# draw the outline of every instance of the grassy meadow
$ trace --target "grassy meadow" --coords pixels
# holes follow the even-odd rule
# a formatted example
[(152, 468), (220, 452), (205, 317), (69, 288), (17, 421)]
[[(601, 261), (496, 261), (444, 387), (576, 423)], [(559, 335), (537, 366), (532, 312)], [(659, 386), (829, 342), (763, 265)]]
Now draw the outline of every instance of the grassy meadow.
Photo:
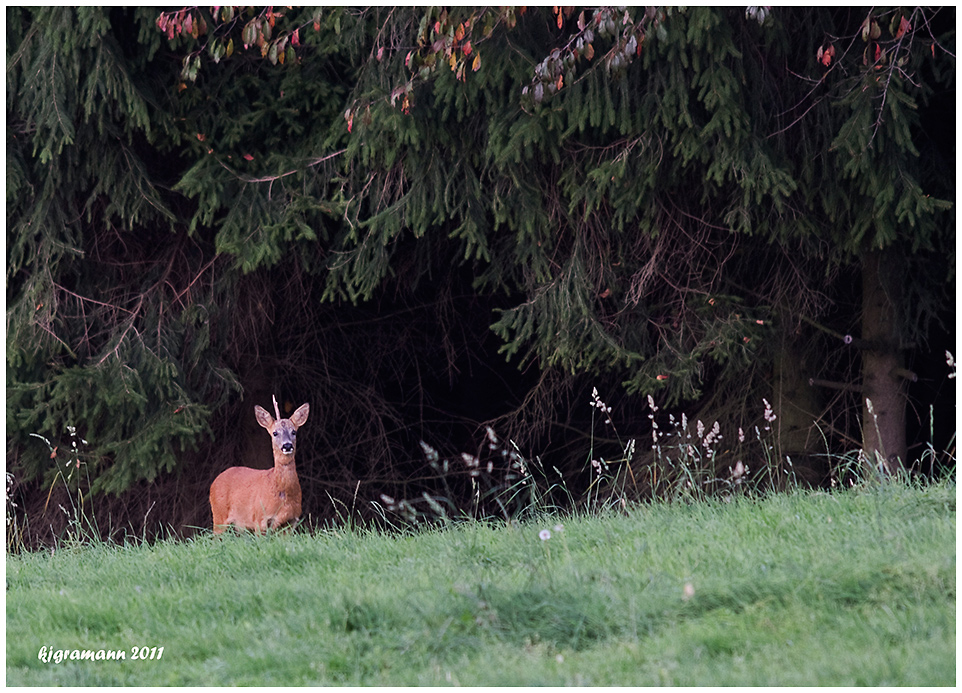
[[(262, 537), (243, 535), (123, 546), (66, 542), (55, 550), (7, 555), (7, 685), (598, 685), (954, 685), (956, 681), (956, 531), (954, 483), (919, 487), (885, 484), (830, 493), (805, 491), (720, 501), (658, 503), (582, 516), (550, 516), (517, 524), (451, 523), (448, 527), (389, 533), (348, 528)], [(124, 660), (97, 659), (122, 650)]]

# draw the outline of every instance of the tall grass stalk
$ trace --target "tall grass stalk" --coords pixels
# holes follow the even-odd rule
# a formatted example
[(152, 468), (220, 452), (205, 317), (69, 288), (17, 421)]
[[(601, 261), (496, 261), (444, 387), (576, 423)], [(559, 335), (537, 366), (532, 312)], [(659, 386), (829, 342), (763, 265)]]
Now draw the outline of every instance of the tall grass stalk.
[(78, 436), (76, 427), (67, 426), (70, 438), (69, 449), (65, 463), (61, 461), (60, 446), (54, 445), (45, 437), (35, 433), (29, 434), (44, 442), (50, 451), (50, 458), (55, 460), (56, 472), (51, 482), (43, 512), (48, 513), (50, 503), (58, 483), (62, 484), (67, 492), (65, 496), (70, 506), (69, 510), (60, 503), (57, 508), (67, 517), (67, 522), (60, 537), (61, 541), (69, 542), (100, 541), (102, 537), (95, 514), (90, 511), (83, 492), (84, 482), (89, 489), (90, 483), (89, 470), (81, 447), (87, 445), (87, 441)]

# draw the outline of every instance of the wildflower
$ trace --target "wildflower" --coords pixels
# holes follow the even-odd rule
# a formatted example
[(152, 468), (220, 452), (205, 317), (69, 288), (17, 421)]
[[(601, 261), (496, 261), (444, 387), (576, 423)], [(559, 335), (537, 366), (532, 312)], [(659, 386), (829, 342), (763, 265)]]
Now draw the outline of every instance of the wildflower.
[[(9, 506), (16, 509), (19, 506), (11, 499), (11, 494), (15, 479), (14, 475), (10, 472), (6, 472), (6, 501)], [(9, 526), (12, 521), (12, 517), (8, 513), (6, 520), (6, 524)]]
[(745, 441), (745, 437), (743, 429), (739, 426), (738, 433), (738, 439), (741, 444)]
[(763, 402), (765, 406), (764, 417), (766, 421), (770, 423), (775, 421), (777, 417), (774, 413), (772, 409), (771, 405), (767, 400), (763, 398)]
[[(612, 410), (611, 407), (607, 406), (600, 398), (597, 388), (593, 388), (592, 393), (592, 406), (597, 407), (602, 413), (610, 414)], [(607, 420), (606, 423), (610, 423)]]
[(703, 445), (706, 450), (710, 450), (713, 443), (722, 438), (720, 431), (720, 424), (716, 421), (711, 431), (703, 438)]
[(564, 529), (563, 525), (561, 524), (555, 524), (553, 528), (556, 533), (561, 533)]
[(950, 351), (946, 351), (946, 362), (949, 367), (954, 370), (948, 376), (948, 378), (952, 379), (956, 377), (954, 358)]
[(486, 434), (489, 441), (489, 449), (494, 450), (497, 446), (499, 442), (497, 437), (492, 427), (488, 426), (486, 428)]
[(542, 541), (548, 541), (551, 537), (551, 531), (547, 529), (544, 529), (539, 532), (539, 539)]
[(423, 440), (419, 442), (423, 452), (428, 462), (436, 463), (439, 459), (439, 455), (437, 451)]
[(747, 469), (741, 460), (739, 460), (734, 467), (729, 469), (731, 479), (736, 483), (741, 483), (742, 479), (741, 477), (747, 472)]
[(658, 407), (655, 405), (653, 397), (649, 393), (647, 400), (651, 411), (648, 415), (649, 420), (651, 421), (652, 429), (651, 437), (654, 445), (653, 446), (657, 445), (658, 438), (660, 434), (658, 430), (658, 425), (654, 418), (655, 413), (658, 411)]
[(688, 601), (694, 596), (695, 592), (693, 585), (689, 582), (684, 585), (683, 592), (683, 600)]

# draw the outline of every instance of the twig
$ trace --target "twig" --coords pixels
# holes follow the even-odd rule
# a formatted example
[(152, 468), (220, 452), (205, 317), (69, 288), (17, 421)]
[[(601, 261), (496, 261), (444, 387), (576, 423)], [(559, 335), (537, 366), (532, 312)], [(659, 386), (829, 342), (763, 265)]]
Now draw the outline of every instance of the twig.
[(813, 378), (809, 378), (809, 385), (814, 386), (818, 386), (833, 389), (855, 392), (862, 392), (864, 388), (860, 385), (831, 381)]
[(305, 168), (310, 168), (342, 154), (346, 152), (346, 148), (340, 150), (319, 158), (314, 159), (306, 164), (303, 168), (296, 168), (284, 173), (272, 176), (268, 176), (259, 178), (251, 178), (241, 175), (235, 171), (228, 165), (218, 158), (218, 163), (238, 179), (245, 183), (255, 183), (272, 182), (301, 171)]

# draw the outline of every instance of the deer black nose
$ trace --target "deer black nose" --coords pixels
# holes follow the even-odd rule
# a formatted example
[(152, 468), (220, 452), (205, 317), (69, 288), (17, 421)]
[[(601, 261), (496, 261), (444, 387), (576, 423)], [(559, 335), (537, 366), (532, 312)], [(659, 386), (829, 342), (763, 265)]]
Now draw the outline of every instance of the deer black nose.
[(281, 447), (282, 452), (287, 453), (293, 452), (295, 446), (291, 443), (284, 443)]

